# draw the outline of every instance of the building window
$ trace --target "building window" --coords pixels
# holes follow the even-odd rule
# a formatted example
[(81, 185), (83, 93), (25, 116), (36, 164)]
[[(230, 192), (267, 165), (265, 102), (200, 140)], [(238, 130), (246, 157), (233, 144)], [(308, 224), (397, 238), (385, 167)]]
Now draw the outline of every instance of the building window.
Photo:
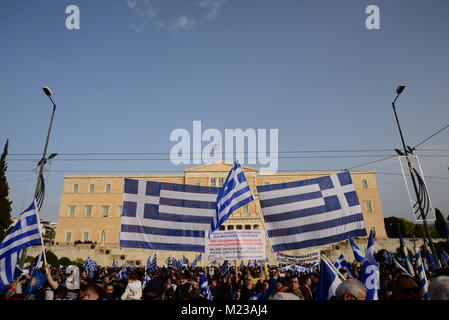
[(253, 229), (255, 230), (259, 230), (260, 226), (259, 228), (259, 225), (255, 224), (257, 225), (253, 225)]
[(89, 184), (89, 191), (87, 192), (92, 193), (94, 192), (94, 186), (96, 185), (92, 184)]
[(72, 233), (73, 232), (66, 232), (65, 237), (65, 242), (69, 242), (71, 241)]
[(211, 178), (210, 181), (210, 186), (215, 187), (217, 186), (216, 179), (217, 178)]
[(236, 228), (238, 230), (242, 230), (243, 228), (243, 226), (241, 225), (237, 225)]
[(195, 182), (195, 186), (200, 186), (201, 185), (200, 182)]
[(370, 200), (364, 200), (365, 208), (366, 212), (373, 212), (372, 201)]
[(122, 216), (122, 209), (123, 211), (122, 207), (123, 208), (120, 204), (120, 206), (118, 206), (118, 215), (121, 216)]
[(228, 225), (228, 230), (234, 230), (234, 226), (232, 225)]
[(366, 179), (362, 179), (362, 187), (363, 189), (367, 189), (368, 187), (368, 181)]
[(246, 214), (250, 213), (249, 212), (249, 208), (248, 204), (244, 205), (242, 208), (242, 212)]
[(269, 185), (271, 183), (268, 181), (263, 181), (264, 186), (265, 185)]
[(78, 189), (79, 185), (77, 184), (73, 184), (73, 190), (72, 188), (73, 193), (78, 193)]
[(223, 225), (219, 227), (219, 230), (225, 230), (225, 226)]
[(83, 236), (82, 240), (84, 241), (88, 241), (89, 239), (89, 232), (83, 232)]
[(109, 184), (105, 184), (105, 191), (106, 193), (110, 193), (111, 191), (111, 184), (107, 183)]
[(219, 185), (220, 187), (223, 186), (224, 182), (224, 178), (219, 178)]
[(251, 229), (251, 225), (245, 225), (245, 230), (250, 230)]
[(106, 231), (103, 230), (100, 235), (100, 243), (105, 243), (106, 241)]
[(85, 206), (85, 216), (88, 217), (92, 217), (92, 206)]
[(68, 215), (69, 217), (73, 217), (75, 216), (76, 206), (69, 206), (68, 209)]
[(108, 217), (109, 211), (109, 206), (102, 206), (102, 216), (104, 217)]

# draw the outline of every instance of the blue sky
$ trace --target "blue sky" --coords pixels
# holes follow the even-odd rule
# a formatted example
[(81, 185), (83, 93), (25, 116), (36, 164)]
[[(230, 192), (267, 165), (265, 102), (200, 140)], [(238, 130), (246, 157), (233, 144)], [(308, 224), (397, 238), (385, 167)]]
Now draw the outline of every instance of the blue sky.
[[(396, 104), (407, 144), (415, 145), (449, 123), (449, 40), (448, 1), (356, 0), (334, 1), (170, 0), (24, 1), (2, 0), (0, 6), (0, 145), (10, 138), (8, 182), (15, 216), (28, 205), (35, 187), (36, 175), (32, 170), (38, 162), (12, 160), (39, 157), (18, 155), (26, 153), (41, 154), (51, 112), (50, 103), (41, 90), (42, 86), (49, 86), (58, 105), (48, 151), (59, 153), (47, 173), (46, 203), (41, 214), (44, 219), (56, 221), (65, 171), (181, 171), (184, 167), (171, 165), (170, 161), (68, 161), (62, 159), (89, 158), (94, 156), (73, 157), (62, 155), (68, 153), (117, 152), (169, 152), (174, 143), (169, 140), (170, 132), (178, 127), (192, 131), (192, 120), (201, 120), (204, 128), (279, 129), (279, 151), (308, 150), (318, 151), (339, 150), (393, 150), (401, 145), (391, 106), (396, 86), (403, 82), (408, 86)], [(385, 173), (401, 173), (397, 158), (357, 168), (378, 171), (378, 183), (385, 216), (399, 216), (412, 219), (410, 207), (402, 177)], [(279, 170), (321, 170), (349, 168), (390, 155), (393, 151), (377, 151), (362, 153), (297, 153), (289, 156), (309, 156), (314, 158), (279, 159)], [(448, 215), (449, 151), (420, 151), (424, 173), (432, 178), (427, 179), (433, 204)], [(65, 8), (72, 4), (80, 6), (81, 30), (67, 30)], [(380, 7), (380, 30), (367, 30), (365, 8), (372, 3)], [(420, 147), (432, 150), (449, 150), (449, 130), (445, 130)], [(315, 158), (323, 155), (346, 156), (339, 158)], [(169, 155), (145, 156), (167, 158)]]

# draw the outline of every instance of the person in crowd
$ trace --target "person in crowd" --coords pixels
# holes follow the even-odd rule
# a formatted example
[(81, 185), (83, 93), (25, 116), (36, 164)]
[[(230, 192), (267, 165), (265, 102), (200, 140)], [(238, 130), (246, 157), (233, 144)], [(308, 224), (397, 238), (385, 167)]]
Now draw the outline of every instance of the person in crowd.
[(254, 289), (252, 279), (246, 279), (244, 281), (240, 296), (240, 300), (247, 301), (245, 300), (250, 300), (250, 299), (254, 294)]
[(99, 300), (101, 295), (101, 291), (99, 287), (95, 285), (91, 284), (81, 287), (79, 295), (78, 300)]
[(293, 275), (290, 280), (290, 284), (289, 288), (287, 292), (289, 292), (295, 294), (300, 300), (304, 300), (304, 297), (301, 292), (299, 283), (299, 279), (297, 275)]
[(431, 280), (429, 287), (429, 300), (449, 300), (449, 276), (440, 276)]
[(305, 300), (313, 300), (313, 296), (312, 292), (310, 288), (312, 284), (312, 282), (309, 276), (307, 275), (303, 275), (299, 278), (300, 288), (301, 294), (302, 294)]
[(128, 275), (128, 283), (124, 292), (121, 297), (121, 300), (140, 300), (142, 296), (142, 286), (141, 281), (138, 280), (136, 274), (133, 272), (129, 272)]
[(405, 274), (401, 274), (397, 277), (396, 282), (398, 295), (398, 299), (401, 300), (423, 300), (423, 298), (420, 293), (420, 289), (415, 280), (408, 275)]
[(112, 283), (109, 282), (104, 285), (104, 294), (102, 298), (102, 300), (110, 300), (108, 301), (115, 300), (119, 300), (119, 299), (115, 294), (115, 292), (114, 287)]
[(366, 298), (366, 289), (364, 285), (359, 281), (355, 279), (348, 279), (339, 284), (336, 289), (335, 296), (336, 300), (365, 300)]

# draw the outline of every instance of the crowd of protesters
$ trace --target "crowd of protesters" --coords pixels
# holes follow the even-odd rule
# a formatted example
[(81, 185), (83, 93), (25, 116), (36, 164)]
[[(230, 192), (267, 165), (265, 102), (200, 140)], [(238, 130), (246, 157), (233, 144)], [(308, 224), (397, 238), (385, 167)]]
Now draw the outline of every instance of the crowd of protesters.
[[(149, 273), (145, 276), (146, 269), (142, 267), (128, 268), (125, 278), (120, 279), (119, 274), (120, 268), (100, 267), (89, 277), (87, 272), (81, 267), (79, 281), (79, 289), (70, 289), (70, 278), (64, 267), (57, 268), (45, 265), (40, 270), (46, 277), (45, 283), (31, 293), (25, 294), (25, 289), (30, 279), (30, 274), (22, 275), (18, 280), (10, 284), (8, 288), (2, 295), (2, 300), (202, 300), (206, 299), (200, 288), (200, 273), (205, 272), (213, 300), (237, 300), (241, 301), (256, 300), (316, 300), (319, 277), (319, 270), (310, 273), (285, 270), (277, 266), (257, 267), (230, 267), (229, 277), (223, 277), (217, 267), (190, 267), (184, 266), (178, 270), (173, 268), (158, 267), (156, 272)], [(400, 269), (385, 263), (379, 263), (380, 281), (379, 300), (422, 300), (417, 276), (413, 278), (407, 275)], [(332, 299), (341, 300), (365, 300), (366, 288), (359, 280), (350, 278), (346, 270), (341, 269), (340, 273), (347, 279), (338, 286)], [(427, 272), (429, 283), (429, 300), (449, 300), (449, 268), (443, 268), (433, 273)], [(361, 271), (360, 263), (353, 262), (352, 266), (354, 274), (358, 276)]]

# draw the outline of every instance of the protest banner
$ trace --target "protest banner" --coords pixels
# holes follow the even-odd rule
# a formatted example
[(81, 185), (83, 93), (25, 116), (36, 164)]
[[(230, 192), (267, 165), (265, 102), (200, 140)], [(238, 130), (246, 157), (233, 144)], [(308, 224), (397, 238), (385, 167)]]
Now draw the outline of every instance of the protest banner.
[(276, 261), (278, 265), (294, 265), (305, 266), (313, 264), (320, 261), (320, 251), (318, 250), (305, 254), (296, 256), (288, 255), (281, 253), (280, 252), (276, 253)]

